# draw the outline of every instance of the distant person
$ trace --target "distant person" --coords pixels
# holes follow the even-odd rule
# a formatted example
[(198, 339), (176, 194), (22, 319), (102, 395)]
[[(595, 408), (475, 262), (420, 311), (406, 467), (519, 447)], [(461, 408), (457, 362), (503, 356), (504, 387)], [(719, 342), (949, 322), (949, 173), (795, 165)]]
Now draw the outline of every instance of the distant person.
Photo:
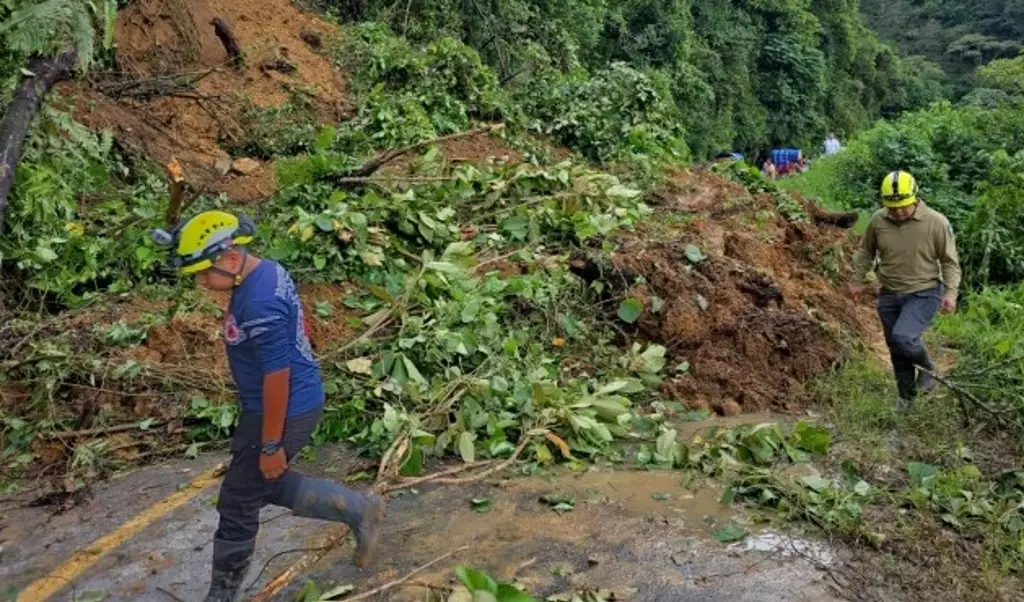
[(836, 137), (834, 133), (829, 133), (826, 139), (824, 144), (825, 150), (825, 156), (837, 154), (841, 149), (841, 145), (839, 141)]
[(325, 479), (309, 477), (290, 468), (289, 463), (308, 441), (323, 414), (325, 394), (322, 378), (308, 338), (304, 314), (293, 280), (281, 264), (252, 255), (244, 249), (257, 231), (251, 220), (221, 211), (204, 211), (180, 225), (171, 232), (154, 231), (154, 241), (172, 248), (172, 263), (183, 276), (193, 276), (198, 287), (232, 293), (223, 324), (223, 336), (232, 376), (239, 394), (242, 415), (231, 441), (232, 458), (220, 490), (217, 507), (220, 518), (213, 545), (212, 580), (205, 602), (232, 602), (251, 563), (260, 524), (260, 509), (269, 504), (290, 508), (295, 516), (347, 523), (356, 537), (355, 565), (364, 567), (372, 558), (384, 512), (383, 500), (372, 494), (362, 494)]
[(763, 164), (762, 169), (762, 174), (764, 177), (773, 181), (777, 179), (778, 172), (774, 163), (770, 156), (768, 157)]
[(935, 379), (926, 371), (918, 371), (917, 366), (933, 373), (935, 368), (922, 341), (922, 334), (932, 323), (938, 310), (948, 313), (955, 311), (961, 272), (953, 231), (947, 218), (929, 207), (919, 198), (917, 185), (912, 175), (901, 170), (885, 176), (881, 187), (883, 208), (872, 215), (860, 248), (854, 257), (855, 281), (850, 287), (850, 295), (857, 302), (867, 287), (865, 280), (868, 272), (875, 267), (881, 287), (877, 308), (891, 357), (899, 395), (896, 406), (897, 411), (906, 412), (912, 408), (918, 392), (930, 392), (936, 385)]

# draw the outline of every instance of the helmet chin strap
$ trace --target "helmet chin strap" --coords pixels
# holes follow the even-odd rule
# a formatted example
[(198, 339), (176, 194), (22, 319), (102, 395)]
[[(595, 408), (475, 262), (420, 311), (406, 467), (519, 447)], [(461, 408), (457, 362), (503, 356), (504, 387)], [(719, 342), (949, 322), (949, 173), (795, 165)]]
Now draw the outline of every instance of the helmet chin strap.
[(243, 260), (238, 272), (234, 273), (229, 272), (215, 265), (211, 266), (208, 270), (233, 279), (235, 287), (239, 286), (243, 280), (243, 276), (249, 255), (245, 250), (241, 251), (243, 258)]

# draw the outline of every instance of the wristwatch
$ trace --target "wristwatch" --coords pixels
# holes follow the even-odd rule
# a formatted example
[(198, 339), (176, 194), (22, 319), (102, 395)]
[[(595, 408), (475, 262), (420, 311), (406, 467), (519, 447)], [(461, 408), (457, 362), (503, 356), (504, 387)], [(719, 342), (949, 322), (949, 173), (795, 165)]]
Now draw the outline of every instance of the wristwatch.
[(276, 454), (279, 449), (281, 449), (281, 442), (274, 440), (264, 442), (258, 447), (263, 455), (272, 455)]

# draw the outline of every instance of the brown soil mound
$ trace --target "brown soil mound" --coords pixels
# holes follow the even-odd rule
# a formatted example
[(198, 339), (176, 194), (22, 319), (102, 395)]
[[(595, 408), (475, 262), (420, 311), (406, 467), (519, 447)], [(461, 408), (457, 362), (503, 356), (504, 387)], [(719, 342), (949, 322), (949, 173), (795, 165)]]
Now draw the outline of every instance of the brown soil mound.
[[(148, 99), (109, 97), (83, 83), (65, 83), (63, 92), (74, 100), (76, 118), (95, 129), (110, 129), (127, 151), (165, 164), (175, 157), (183, 166), (190, 183), (214, 192), (224, 192), (236, 201), (263, 199), (274, 191), (273, 169), (267, 165), (253, 174), (220, 176), (214, 163), (228, 158), (219, 141), (239, 134), (238, 115), (248, 101), (261, 108), (282, 105), (294, 92), (308, 99), (321, 122), (335, 121), (351, 111), (346, 102), (347, 85), (342, 75), (304, 40), (313, 31), (322, 38), (337, 31), (337, 27), (296, 9), (289, 0), (139, 0), (122, 9), (117, 22), (117, 61), (122, 76), (140, 78), (181, 73), (197, 73), (215, 69), (196, 83), (194, 92)], [(237, 70), (227, 64), (227, 55), (210, 22), (217, 17), (229, 23), (244, 52), (244, 68)], [(265, 62), (283, 58), (295, 68), (290, 73), (262, 67)]]
[[(687, 360), (693, 366), (688, 373), (667, 379), (663, 391), (693, 408), (711, 408), (721, 414), (777, 409), (797, 409), (805, 394), (804, 383), (827, 370), (840, 356), (842, 348), (836, 336), (839, 329), (862, 330), (854, 304), (845, 298), (840, 287), (829, 281), (825, 259), (830, 248), (842, 249), (851, 241), (846, 230), (803, 222), (791, 223), (774, 214), (771, 196), (753, 198), (740, 187), (710, 172), (687, 172), (655, 200), (670, 211), (620, 240), (622, 247), (612, 258), (612, 265), (631, 279), (642, 276), (629, 292), (644, 302), (645, 309), (638, 323), (643, 334), (668, 347), (675, 365)], [(706, 258), (695, 264), (686, 256), (687, 245), (695, 245)], [(837, 256), (834, 277), (847, 272), (842, 253)], [(680, 211), (691, 216), (678, 226)]]

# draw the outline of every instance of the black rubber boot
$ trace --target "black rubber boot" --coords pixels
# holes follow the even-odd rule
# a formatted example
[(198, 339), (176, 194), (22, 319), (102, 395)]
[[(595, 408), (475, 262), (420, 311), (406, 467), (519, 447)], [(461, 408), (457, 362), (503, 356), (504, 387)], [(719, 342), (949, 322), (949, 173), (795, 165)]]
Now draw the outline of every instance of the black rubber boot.
[(234, 542), (217, 539), (214, 542), (213, 565), (210, 589), (204, 602), (235, 602), (236, 596), (251, 562), (255, 546), (255, 539), (239, 542)]
[[(937, 387), (938, 383), (934, 377), (927, 372), (917, 369), (916, 387), (922, 394), (929, 394)], [(934, 373), (936, 369), (933, 363), (925, 366), (929, 371)]]
[(373, 493), (363, 494), (350, 490), (334, 482), (324, 479), (305, 477), (298, 488), (292, 509), (295, 516), (342, 522), (351, 528), (356, 538), (356, 550), (353, 561), (356, 566), (364, 567), (370, 563), (375, 552), (379, 533), (379, 524), (385, 516), (384, 502)]

